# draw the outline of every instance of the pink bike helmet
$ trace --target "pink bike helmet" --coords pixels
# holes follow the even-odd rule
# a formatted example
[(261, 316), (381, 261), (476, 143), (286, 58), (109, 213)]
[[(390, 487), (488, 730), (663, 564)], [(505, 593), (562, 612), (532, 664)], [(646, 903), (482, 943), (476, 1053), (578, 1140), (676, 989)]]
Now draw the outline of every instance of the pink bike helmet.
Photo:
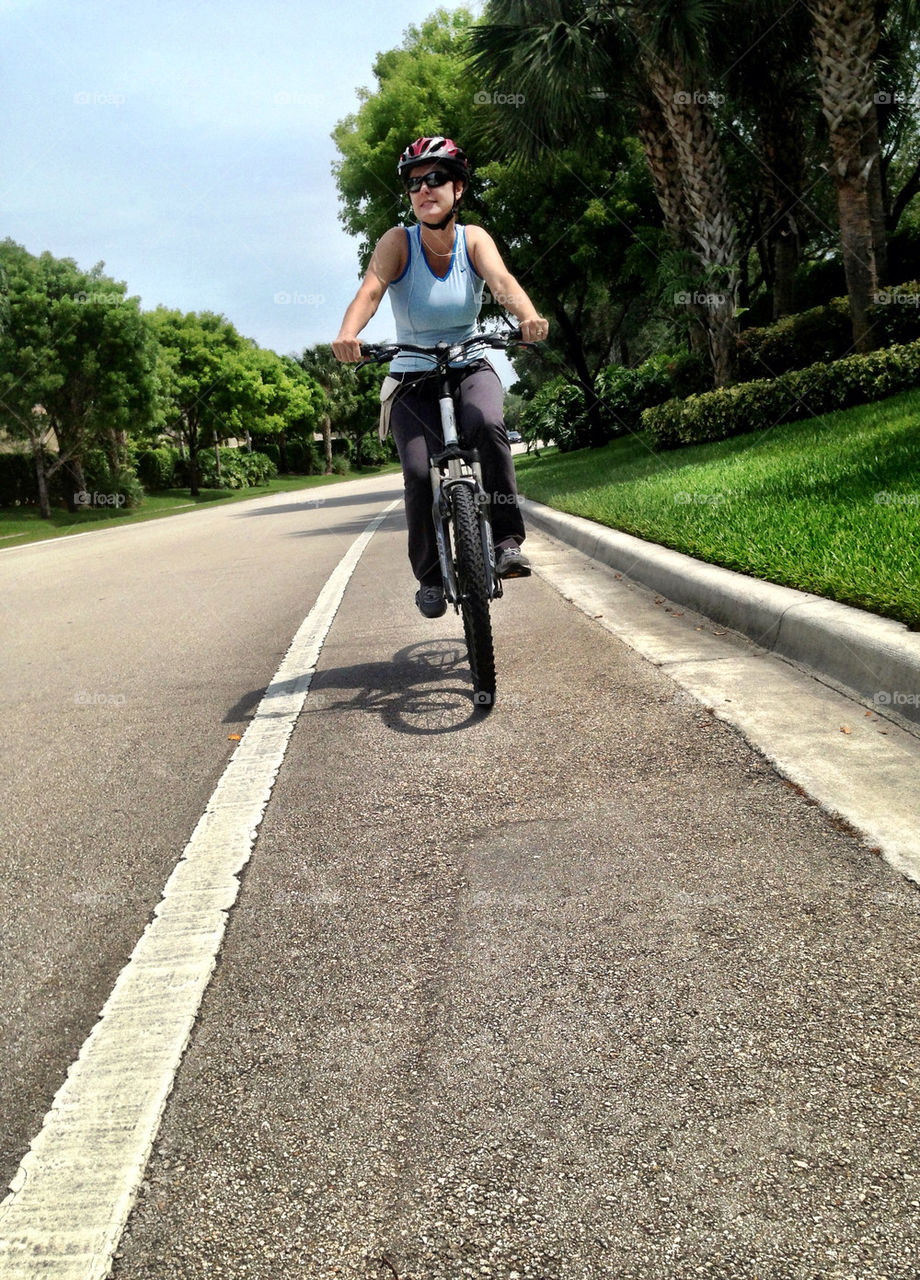
[(467, 157), (463, 150), (452, 140), (443, 136), (426, 136), (417, 139), (406, 147), (400, 157), (398, 164), (398, 173), (401, 178), (414, 166), (430, 162), (439, 162), (465, 181), (469, 182), (469, 165)]

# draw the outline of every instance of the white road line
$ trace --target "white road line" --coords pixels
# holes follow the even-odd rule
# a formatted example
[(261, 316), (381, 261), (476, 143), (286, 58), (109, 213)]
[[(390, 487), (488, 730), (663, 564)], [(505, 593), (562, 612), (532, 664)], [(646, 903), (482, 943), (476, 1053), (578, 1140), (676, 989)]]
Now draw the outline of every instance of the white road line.
[(401, 500), (395, 500), (370, 522), (332, 573), (298, 631), (167, 884), (155, 914), (117, 980), (98, 1022), (88, 1037), (0, 1205), (0, 1280), (95, 1280), (106, 1276), (139, 1187), (172, 1084), (215, 964), (227, 920), (239, 890), (239, 876), (249, 857), (292, 731), (304, 703), (323, 644), (355, 567), (374, 532)]

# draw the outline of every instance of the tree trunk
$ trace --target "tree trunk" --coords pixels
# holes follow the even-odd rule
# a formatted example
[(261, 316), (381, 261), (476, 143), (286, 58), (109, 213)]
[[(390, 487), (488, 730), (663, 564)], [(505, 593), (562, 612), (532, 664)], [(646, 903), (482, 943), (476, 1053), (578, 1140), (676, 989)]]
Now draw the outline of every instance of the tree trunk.
[(186, 421), (186, 435), (188, 454), (190, 496), (194, 498), (200, 496), (200, 471), (198, 461), (199, 447), (200, 443), (198, 426)]
[(661, 60), (646, 52), (645, 70), (668, 130), (679, 167), (688, 216), (688, 229), (695, 254), (702, 267), (705, 287), (696, 297), (705, 324), (716, 387), (732, 382), (738, 329), (737, 297), (740, 278), (736, 225), (730, 199), (727, 173), (711, 114), (709, 94), (699, 89), (698, 79), (679, 63)]
[(878, 288), (871, 222), (868, 213), (866, 183), (858, 174), (837, 180), (837, 198), (841, 243), (846, 277), (854, 344), (857, 351), (863, 353), (873, 350), (872, 334), (868, 314), (869, 308), (873, 305)]
[(86, 481), (81, 459), (77, 457), (71, 457), (62, 463), (66, 487), (65, 494), (68, 510), (73, 513), (81, 510), (88, 504), (83, 500), (86, 493)]
[(322, 427), (325, 462), (325, 475), (332, 474), (333, 467), (332, 450), (331, 417), (328, 414), (323, 416), (322, 423)]
[(888, 274), (887, 231), (887, 212), (883, 178), (877, 107), (873, 97), (866, 118), (862, 138), (862, 158), (868, 166), (867, 182), (870, 220), (871, 225), (877, 282), (882, 285), (889, 283)]
[[(643, 148), (658, 202), (662, 212), (665, 227), (676, 247), (689, 253), (694, 253), (689, 225), (689, 217), (677, 155), (662, 112), (654, 96), (650, 94), (641, 98), (638, 105), (638, 136)], [(705, 318), (698, 307), (691, 304), (688, 309), (690, 348), (693, 352), (705, 351), (707, 347)]]
[(796, 297), (795, 278), (799, 263), (799, 248), (797, 236), (793, 229), (783, 228), (773, 239), (773, 321), (795, 313), (796, 308)]
[(804, 179), (803, 165), (804, 141), (802, 125), (792, 92), (783, 92), (781, 69), (777, 69), (776, 80), (778, 91), (758, 100), (757, 111), (761, 184), (765, 202), (766, 228), (764, 234), (772, 288), (774, 321), (796, 311), (795, 277), (800, 257), (800, 243), (795, 210), (803, 193)]
[(868, 312), (879, 286), (868, 178), (879, 159), (867, 159), (864, 151), (872, 146), (863, 137), (873, 126), (866, 121), (873, 104), (874, 81), (873, 64), (878, 38), (873, 0), (809, 0), (821, 106), (829, 128), (833, 175), (836, 188), (841, 245), (846, 276), (855, 349), (865, 353), (873, 348)]
[(41, 434), (30, 431), (29, 436), (32, 449), (35, 468), (40, 511), (42, 519), (51, 519), (51, 510), (47, 478), (44, 462), (43, 449), (43, 439)]
[(644, 152), (665, 226), (676, 246), (683, 248), (689, 247), (688, 219), (677, 156), (661, 111), (653, 97), (643, 97), (638, 104), (637, 133)]

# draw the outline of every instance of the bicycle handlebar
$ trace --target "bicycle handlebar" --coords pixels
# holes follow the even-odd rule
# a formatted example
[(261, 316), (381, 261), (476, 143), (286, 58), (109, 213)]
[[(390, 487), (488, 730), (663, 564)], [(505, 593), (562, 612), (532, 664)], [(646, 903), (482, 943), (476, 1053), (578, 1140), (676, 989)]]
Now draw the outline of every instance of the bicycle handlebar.
[(360, 368), (371, 363), (383, 363), (394, 358), (400, 354), (415, 354), (429, 357), (436, 366), (442, 359), (446, 364), (474, 347), (486, 347), (502, 350), (512, 343), (521, 343), (521, 330), (517, 328), (504, 335), (492, 334), (475, 335), (457, 344), (440, 343), (432, 347), (425, 347), (407, 343), (369, 344), (361, 343), (362, 360), (355, 368)]

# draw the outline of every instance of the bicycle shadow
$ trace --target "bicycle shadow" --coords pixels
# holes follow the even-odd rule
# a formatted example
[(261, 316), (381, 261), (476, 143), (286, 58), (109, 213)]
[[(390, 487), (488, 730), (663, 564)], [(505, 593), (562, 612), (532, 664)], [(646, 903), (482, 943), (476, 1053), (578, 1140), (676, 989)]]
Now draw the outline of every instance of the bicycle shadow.
[(409, 645), (397, 652), (390, 661), (356, 664), (350, 667), (328, 668), (316, 673), (311, 684), (310, 708), (315, 714), (325, 710), (358, 710), (378, 714), (386, 727), (396, 732), (428, 736), (461, 731), (481, 721), (490, 708), (475, 706), (465, 644), (462, 639), (443, 638)]

